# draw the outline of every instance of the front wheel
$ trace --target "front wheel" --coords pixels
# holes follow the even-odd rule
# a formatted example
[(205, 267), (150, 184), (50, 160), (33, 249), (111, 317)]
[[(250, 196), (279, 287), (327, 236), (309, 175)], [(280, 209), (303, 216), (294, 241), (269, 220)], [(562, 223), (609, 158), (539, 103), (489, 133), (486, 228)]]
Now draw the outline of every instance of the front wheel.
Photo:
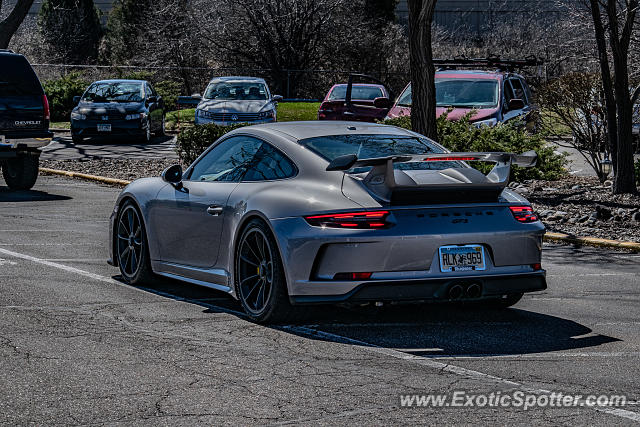
[(38, 176), (39, 168), (39, 155), (24, 155), (16, 158), (8, 159), (5, 162), (2, 167), (2, 171), (4, 179), (8, 187), (13, 190), (29, 190), (34, 186)]
[(141, 138), (141, 142), (145, 143), (149, 143), (151, 140), (152, 135), (151, 128), (151, 121), (147, 118), (146, 125), (146, 129), (143, 129), (144, 132)]
[(155, 132), (155, 136), (164, 136), (165, 134), (166, 127), (165, 122), (165, 116), (163, 115), (159, 129)]
[(268, 226), (261, 220), (255, 219), (250, 221), (243, 231), (236, 249), (235, 262), (235, 286), (237, 295), (244, 310), (252, 320), (262, 323), (275, 323), (291, 319), (293, 315), (293, 308), (289, 302), (284, 271), (278, 249), (274, 238)]
[(114, 228), (115, 248), (121, 275), (125, 282), (133, 285), (148, 284), (152, 278), (152, 273), (150, 265), (150, 260), (144, 225), (142, 218), (138, 209), (133, 202), (128, 201), (121, 208), (117, 218), (117, 222)]

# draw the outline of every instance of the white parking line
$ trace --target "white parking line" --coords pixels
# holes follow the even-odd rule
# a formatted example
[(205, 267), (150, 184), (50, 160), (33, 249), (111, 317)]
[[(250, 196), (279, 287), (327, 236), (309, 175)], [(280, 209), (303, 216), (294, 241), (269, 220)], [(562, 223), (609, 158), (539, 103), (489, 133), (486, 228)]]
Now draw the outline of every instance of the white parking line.
[[(364, 351), (375, 353), (418, 364), (438, 371), (451, 373), (475, 380), (511, 386), (523, 391), (535, 394), (551, 394), (550, 390), (528, 387), (523, 384), (496, 376), (434, 360), (430, 358), (408, 354), (397, 350), (382, 347), (369, 343), (331, 333), (320, 331), (304, 326), (289, 326), (280, 326), (279, 329), (314, 338), (319, 338), (339, 343), (349, 344)], [(121, 286), (126, 286), (111, 278), (58, 263), (0, 248), (0, 254), (31, 261), (40, 264), (55, 268), (96, 280)], [(245, 314), (237, 311), (191, 299), (177, 296), (172, 294), (145, 288), (136, 288), (141, 290), (153, 292), (159, 295), (163, 295), (179, 301), (189, 302), (210, 308), (219, 311), (225, 312), (246, 318)], [(640, 414), (619, 408), (591, 407), (597, 411), (639, 422), (640, 422)]]

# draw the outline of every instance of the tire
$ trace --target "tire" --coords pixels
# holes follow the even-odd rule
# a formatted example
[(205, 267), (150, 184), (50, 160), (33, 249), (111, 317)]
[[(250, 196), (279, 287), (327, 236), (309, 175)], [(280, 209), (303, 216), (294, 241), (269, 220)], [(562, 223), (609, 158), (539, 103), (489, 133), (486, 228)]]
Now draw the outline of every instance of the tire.
[(495, 309), (505, 309), (512, 306), (516, 304), (520, 301), (523, 296), (523, 293), (519, 293), (515, 294), (510, 294), (505, 297), (487, 301), (482, 303), (482, 306), (485, 307)]
[(141, 142), (144, 143), (150, 143), (152, 135), (151, 128), (151, 122), (148, 118), (147, 120), (145, 133), (141, 136)]
[(4, 179), (8, 187), (13, 190), (29, 190), (34, 186), (38, 176), (39, 160), (39, 155), (26, 155), (15, 158), (6, 160), (2, 167), (2, 171)]
[(294, 308), (289, 301), (284, 270), (276, 242), (269, 228), (262, 220), (253, 219), (244, 228), (235, 250), (235, 286), (236, 294), (246, 314), (254, 321), (260, 323), (279, 323), (293, 320), (296, 316)]
[(135, 204), (129, 200), (123, 204), (118, 213), (118, 217), (114, 229), (114, 238), (115, 253), (123, 280), (127, 283), (133, 285), (149, 284), (153, 279), (145, 227), (143, 222), (141, 213)]
[(82, 136), (72, 134), (71, 136), (73, 144), (78, 144), (83, 142), (83, 137), (80, 137)]
[(158, 130), (153, 134), (158, 137), (166, 135), (165, 134), (165, 117), (163, 114), (161, 124), (159, 130)]

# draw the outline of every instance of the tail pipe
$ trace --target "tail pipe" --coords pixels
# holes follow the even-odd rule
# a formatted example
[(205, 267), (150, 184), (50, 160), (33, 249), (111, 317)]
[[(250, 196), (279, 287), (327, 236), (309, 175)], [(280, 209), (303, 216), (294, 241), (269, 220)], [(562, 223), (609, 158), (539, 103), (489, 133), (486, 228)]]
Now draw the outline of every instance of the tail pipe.
[(465, 294), (467, 298), (478, 298), (481, 296), (482, 292), (482, 288), (480, 284), (476, 282), (469, 284), (466, 288)]

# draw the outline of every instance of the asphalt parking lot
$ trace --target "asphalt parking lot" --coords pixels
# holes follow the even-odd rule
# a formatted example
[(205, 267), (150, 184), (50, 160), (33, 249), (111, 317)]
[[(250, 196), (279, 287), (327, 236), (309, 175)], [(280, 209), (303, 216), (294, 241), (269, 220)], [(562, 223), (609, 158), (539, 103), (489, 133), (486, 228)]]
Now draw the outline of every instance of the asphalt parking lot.
[[(0, 180), (0, 424), (110, 424), (243, 424), (324, 424), (511, 423), (570, 425), (591, 423), (625, 425), (640, 420), (640, 255), (598, 249), (545, 245), (543, 265), (548, 271), (549, 290), (527, 296), (513, 309), (497, 311), (441, 306), (401, 306), (375, 310), (315, 309), (308, 324), (267, 327), (250, 323), (239, 312), (239, 306), (221, 293), (162, 279), (144, 289), (127, 286), (118, 280), (118, 270), (106, 265), (107, 220), (119, 189), (61, 177), (41, 177), (32, 192), (9, 192)], [(508, 393), (518, 390), (537, 395), (554, 392), (572, 395), (625, 395), (628, 403), (623, 408), (535, 407), (525, 411), (520, 407), (401, 407), (401, 394)]]

